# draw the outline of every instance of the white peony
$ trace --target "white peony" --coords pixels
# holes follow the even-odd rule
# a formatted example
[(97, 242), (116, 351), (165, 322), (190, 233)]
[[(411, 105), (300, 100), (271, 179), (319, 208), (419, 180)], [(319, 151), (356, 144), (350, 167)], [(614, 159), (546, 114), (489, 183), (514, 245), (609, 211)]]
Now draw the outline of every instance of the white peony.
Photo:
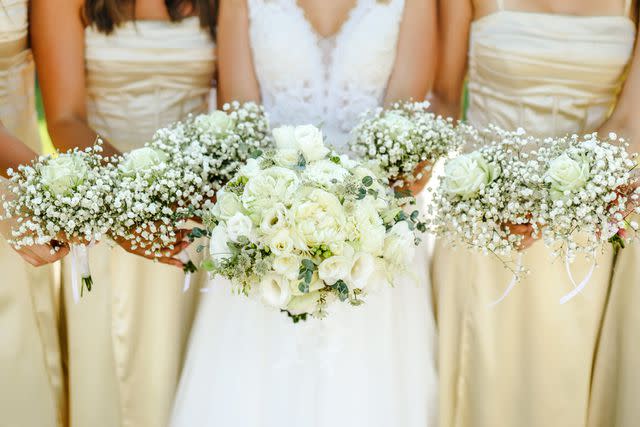
[(320, 292), (316, 291), (317, 292), (311, 292), (297, 296), (292, 297), (288, 305), (287, 304), (287, 309), (290, 313), (294, 315), (298, 315), (307, 313), (309, 314), (315, 312), (319, 301), (321, 296)]
[(231, 241), (238, 242), (241, 237), (245, 237), (251, 240), (253, 236), (253, 223), (249, 217), (240, 212), (238, 212), (226, 221), (226, 223), (228, 236)]
[(285, 168), (274, 166), (260, 172), (251, 178), (245, 186), (242, 198), (243, 203), (247, 211), (257, 213), (268, 209), (279, 203), (283, 203), (288, 201), (294, 196), (299, 184), (299, 180), (295, 172)]
[(485, 160), (480, 153), (475, 152), (470, 154), (461, 155), (451, 160), (444, 165), (445, 175), (443, 182), (443, 186), (444, 190), (451, 194), (458, 195), (465, 199), (473, 197), (478, 194), (481, 189), (499, 177), (501, 172), (498, 166)]
[(352, 215), (351, 220), (355, 229), (356, 237), (359, 241), (361, 250), (367, 252), (377, 255), (381, 253), (386, 232), (382, 219), (378, 212), (375, 201), (372, 197), (368, 196), (361, 200), (356, 201), (354, 210)]
[(202, 129), (209, 131), (218, 136), (223, 135), (232, 130), (235, 126), (235, 122), (232, 117), (223, 111), (217, 110), (209, 114), (198, 115), (195, 120), (196, 126)]
[(288, 279), (278, 274), (272, 273), (267, 273), (261, 280), (259, 286), (260, 295), (261, 295), (264, 302), (268, 305), (275, 308), (285, 308), (291, 299), (290, 282)]
[(40, 169), (42, 183), (53, 193), (57, 195), (63, 195), (67, 193), (75, 187), (83, 182), (87, 175), (88, 171), (88, 167), (82, 159), (72, 154), (67, 155), (63, 154), (55, 158), (50, 159), (47, 164)]
[(376, 271), (376, 258), (370, 254), (365, 252), (359, 252), (354, 255), (350, 272), (350, 276), (351, 284), (356, 288), (362, 289), (366, 288), (373, 275)]
[(307, 179), (327, 187), (333, 186), (337, 183), (343, 183), (345, 179), (350, 173), (340, 165), (328, 160), (324, 159), (308, 164), (303, 173), (303, 177)]
[(299, 274), (301, 261), (299, 257), (289, 254), (283, 254), (276, 256), (273, 260), (272, 266), (274, 271), (290, 280), (295, 281), (298, 277)]
[(279, 166), (287, 167), (291, 167), (297, 165), (300, 159), (300, 152), (295, 149), (280, 149), (275, 152), (274, 157), (274, 162)]
[(346, 220), (344, 210), (339, 200), (335, 195), (320, 189), (314, 189), (310, 193), (295, 204), (292, 208), (292, 221), (296, 236), (295, 236), (298, 249), (304, 250), (324, 244), (329, 244), (336, 241), (345, 240)]
[(224, 190), (220, 190), (216, 195), (217, 199), (213, 212), (215, 216), (220, 218), (226, 221), (237, 213), (242, 211), (242, 204), (239, 197), (235, 194)]
[(132, 150), (124, 155), (124, 159), (120, 164), (120, 168), (123, 173), (128, 176), (135, 176), (136, 174), (148, 171), (160, 165), (168, 160), (169, 156), (162, 151), (149, 147), (144, 147)]
[(276, 128), (272, 131), (277, 150), (295, 150), (297, 153), (299, 147), (296, 139), (295, 130), (294, 126), (283, 126)]
[(294, 249), (294, 242), (288, 230), (284, 229), (281, 229), (274, 234), (271, 238), (269, 246), (271, 250), (276, 256), (287, 255), (291, 254)]
[(565, 154), (563, 154), (552, 161), (546, 174), (546, 179), (551, 185), (551, 192), (552, 198), (556, 200), (564, 198), (566, 193), (576, 192), (585, 187), (590, 175), (590, 166), (587, 160), (575, 160)]
[(227, 230), (224, 224), (219, 224), (213, 229), (211, 234), (210, 241), (209, 251), (210, 255), (214, 261), (220, 261), (231, 258), (231, 252), (228, 246), (229, 241), (229, 237), (227, 233)]
[(322, 132), (316, 127), (312, 125), (304, 125), (302, 126), (297, 126), (294, 131), (295, 139), (300, 150), (304, 156), (307, 162), (313, 162), (325, 158), (330, 151), (325, 145), (324, 142)]
[(334, 285), (337, 281), (341, 280), (347, 283), (350, 281), (350, 276), (353, 265), (352, 257), (341, 255), (337, 256), (333, 256), (324, 260), (318, 267), (318, 276), (329, 286)]

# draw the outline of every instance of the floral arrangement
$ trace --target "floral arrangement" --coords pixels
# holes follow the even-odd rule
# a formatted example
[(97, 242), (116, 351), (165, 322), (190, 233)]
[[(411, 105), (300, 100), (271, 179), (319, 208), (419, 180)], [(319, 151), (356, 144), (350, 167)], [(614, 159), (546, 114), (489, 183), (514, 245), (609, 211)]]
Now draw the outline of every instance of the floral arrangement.
[(352, 151), (362, 158), (378, 162), (389, 180), (403, 182), (422, 178), (423, 171), (429, 171), (432, 165), (439, 159), (458, 149), (461, 145), (462, 139), (451, 118), (443, 118), (428, 111), (430, 104), (426, 102), (397, 102), (387, 109), (379, 108), (372, 113), (366, 113), (361, 122), (353, 129)]
[(312, 125), (273, 129), (276, 148), (248, 161), (221, 191), (206, 221), (211, 235), (210, 258), (204, 267), (214, 274), (230, 279), (236, 292), (261, 298), (267, 305), (286, 312), (296, 321), (312, 316), (321, 317), (325, 315), (327, 306), (334, 301), (347, 301), (354, 305), (362, 304), (369, 286), (382, 276), (392, 283), (394, 276), (407, 270), (418, 240), (416, 230), (424, 230), (425, 224), (418, 221), (418, 211), (407, 215), (401, 207), (414, 199), (394, 195), (373, 170), (344, 156), (339, 156), (325, 145), (321, 131)]
[[(82, 283), (80, 295), (85, 287), (90, 291), (93, 283), (89, 269), (87, 255), (87, 245), (100, 241), (112, 227), (114, 221), (108, 213), (114, 200), (113, 185), (110, 175), (103, 173), (102, 166), (103, 162), (101, 140), (95, 146), (82, 150), (76, 149), (53, 156), (41, 156), (28, 165), (22, 165), (16, 170), (9, 170), (11, 197), (4, 200), (4, 208), (7, 216), (15, 219), (17, 226), (13, 228), (10, 243), (18, 248), (38, 244), (49, 244), (56, 241), (70, 242), (74, 270), (81, 269), (73, 274), (74, 281), (80, 276)], [(74, 298), (78, 297), (78, 283), (73, 283)]]
[(470, 131), (466, 135), (477, 149), (445, 162), (444, 176), (434, 197), (434, 213), (433, 228), (436, 233), (449, 239), (497, 256), (508, 256), (520, 247), (522, 236), (510, 233), (509, 224), (527, 224), (532, 226), (534, 237), (541, 237), (555, 256), (564, 256), (568, 265), (574, 260), (577, 253), (592, 255), (607, 241), (624, 248), (625, 230), (638, 228), (637, 224), (628, 220), (630, 213), (639, 212), (639, 191), (634, 189), (637, 178), (633, 172), (637, 166), (636, 155), (629, 155), (626, 141), (612, 134), (607, 140), (599, 139), (597, 134), (541, 139), (527, 136), (524, 130), (510, 132), (492, 126), (480, 131)]

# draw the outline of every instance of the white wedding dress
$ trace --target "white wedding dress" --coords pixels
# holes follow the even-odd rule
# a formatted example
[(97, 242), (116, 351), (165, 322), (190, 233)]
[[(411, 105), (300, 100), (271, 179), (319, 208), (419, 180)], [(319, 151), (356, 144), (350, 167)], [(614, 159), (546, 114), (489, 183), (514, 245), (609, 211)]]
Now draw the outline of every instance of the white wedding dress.
[[(358, 307), (343, 305), (330, 307), (329, 318), (293, 324), (287, 316), (241, 296), (232, 295), (229, 284), (221, 279), (213, 280), (201, 303), (192, 335), (171, 422), (172, 427), (392, 427), (429, 427), (435, 425), (437, 379), (435, 372), (435, 335), (425, 243), (414, 259), (414, 279), (403, 279), (393, 288), (381, 288), (369, 295), (365, 305)], [(329, 142), (345, 152), (348, 133), (362, 111), (380, 105), (394, 63), (404, 0), (359, 0), (336, 37), (323, 38), (316, 33), (295, 0), (248, 0), (250, 15), (250, 39), (263, 102), (273, 124), (321, 124)]]

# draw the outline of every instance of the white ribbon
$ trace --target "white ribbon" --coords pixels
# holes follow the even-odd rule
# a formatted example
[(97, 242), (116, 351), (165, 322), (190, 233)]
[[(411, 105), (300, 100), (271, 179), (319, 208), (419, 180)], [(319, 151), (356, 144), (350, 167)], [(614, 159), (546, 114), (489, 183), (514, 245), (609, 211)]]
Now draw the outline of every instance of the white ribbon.
[(74, 302), (77, 304), (80, 298), (80, 287), (85, 285), (80, 283), (81, 279), (86, 279), (91, 278), (91, 275), (88, 257), (88, 248), (86, 245), (78, 244), (73, 244), (70, 246), (71, 258), (71, 272), (72, 276), (71, 281), (72, 291)]
[[(186, 250), (182, 250), (177, 256), (180, 261), (184, 264), (187, 264), (191, 262), (191, 260)], [(190, 288), (191, 276), (191, 272), (185, 272), (183, 287), (183, 292), (185, 292)]]
[(594, 255), (594, 260), (589, 271), (585, 277), (580, 283), (581, 284), (576, 284), (574, 277), (571, 271), (569, 258), (567, 255), (565, 258), (565, 268), (570, 280), (574, 286), (574, 289), (560, 299), (560, 304), (562, 305), (568, 302), (581, 292), (586, 286), (589, 282), (594, 272), (596, 266), (595, 257), (595, 252)]
[(515, 287), (518, 281), (518, 273), (522, 269), (523, 261), (523, 257), (524, 253), (520, 252), (517, 259), (516, 271), (514, 272), (511, 280), (506, 289), (502, 295), (499, 299), (489, 304), (489, 309), (494, 307), (505, 299)]

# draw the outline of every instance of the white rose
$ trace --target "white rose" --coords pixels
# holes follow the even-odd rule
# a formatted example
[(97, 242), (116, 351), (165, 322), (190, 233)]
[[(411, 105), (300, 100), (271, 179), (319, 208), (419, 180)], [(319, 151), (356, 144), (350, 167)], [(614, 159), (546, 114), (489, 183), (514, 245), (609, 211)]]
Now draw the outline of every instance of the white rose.
[(387, 235), (384, 243), (383, 256), (387, 263), (396, 268), (403, 269), (412, 261), (415, 254), (415, 239), (413, 234), (409, 228), (406, 221), (401, 221), (393, 226)]
[(298, 145), (295, 134), (295, 128), (292, 126), (283, 126), (276, 128), (272, 131), (277, 150), (294, 150), (298, 153)]
[(284, 254), (275, 257), (272, 265), (274, 271), (290, 280), (295, 281), (298, 277), (300, 269), (300, 258), (294, 255), (288, 255)]
[(274, 161), (278, 166), (289, 167), (293, 166), (298, 164), (300, 156), (300, 152), (295, 149), (278, 149), (274, 155)]
[(253, 223), (250, 218), (242, 213), (238, 212), (230, 218), (228, 220), (226, 223), (228, 236), (231, 241), (238, 242), (240, 237), (245, 237), (251, 239), (253, 236)]
[[(318, 276), (317, 272), (314, 272), (312, 278), (311, 282), (309, 285), (309, 292), (313, 292), (318, 291), (322, 289), (326, 286), (325, 282)], [(301, 281), (299, 280), (297, 274), (294, 280), (293, 278), (290, 284), (290, 289), (293, 296), (297, 296), (304, 295), (304, 292), (300, 291), (299, 285)]]
[(308, 164), (303, 173), (303, 176), (311, 181), (327, 187), (335, 185), (334, 183), (343, 183), (345, 179), (349, 174), (347, 170), (341, 166), (329, 160), (324, 159)]
[(463, 198), (470, 198), (478, 194), (481, 189), (499, 177), (501, 172), (498, 166), (485, 160), (480, 153), (475, 152), (470, 154), (461, 155), (451, 160), (444, 165), (445, 175), (443, 182), (443, 186), (444, 190), (451, 194), (460, 196)]
[(360, 250), (376, 256), (381, 255), (383, 250), (386, 233), (386, 229), (384, 225), (363, 227), (360, 230), (360, 236), (359, 240), (360, 244)]
[(551, 193), (553, 199), (561, 199), (565, 197), (565, 192), (575, 192), (585, 187), (590, 175), (590, 170), (589, 163), (585, 160), (575, 160), (565, 154), (563, 154), (552, 161), (546, 174), (546, 179), (551, 185)]
[(242, 210), (242, 206), (241, 202), (239, 198), (236, 194), (222, 190), (217, 193), (217, 200), (214, 206), (214, 215), (222, 219), (226, 220), (230, 218), (234, 215)]
[(197, 126), (218, 136), (230, 131), (235, 127), (235, 123), (232, 117), (223, 111), (218, 110), (208, 114), (198, 116), (195, 120)]
[(396, 138), (403, 134), (412, 130), (414, 126), (413, 122), (402, 115), (398, 113), (394, 112), (388, 112), (380, 121), (381, 125), (387, 128), (391, 136)]
[(354, 211), (351, 219), (355, 228), (356, 233), (356, 237), (360, 242), (360, 250), (367, 252), (377, 256), (381, 253), (386, 232), (382, 219), (378, 212), (373, 198), (368, 196), (356, 202)]
[(87, 166), (81, 158), (72, 154), (68, 155), (63, 154), (55, 158), (50, 159), (47, 164), (40, 169), (40, 172), (43, 184), (53, 193), (57, 195), (62, 195), (67, 193), (76, 186), (82, 183), (86, 177), (88, 170)]
[(285, 229), (281, 229), (272, 236), (269, 246), (272, 252), (277, 256), (283, 255), (287, 255), (292, 253), (294, 249), (294, 242), (290, 235), (289, 231)]
[(294, 296), (290, 301), (287, 307), (287, 309), (291, 314), (296, 315), (305, 314), (310, 314), (314, 313), (317, 309), (318, 302), (321, 296), (320, 292), (311, 292), (298, 296)]
[(330, 151), (325, 145), (324, 142), (322, 133), (319, 129), (312, 125), (305, 125), (303, 126), (297, 126), (294, 131), (296, 141), (300, 150), (304, 156), (307, 162), (313, 162), (324, 158)]
[(268, 305), (275, 308), (286, 308), (291, 298), (290, 283), (288, 279), (278, 274), (272, 273), (268, 273), (261, 279), (259, 286), (259, 290), (263, 300)]
[(210, 241), (209, 252), (214, 261), (220, 261), (231, 258), (231, 252), (229, 246), (228, 248), (229, 239), (226, 228), (223, 224), (218, 224), (213, 230), (211, 234)]
[(318, 267), (318, 276), (329, 286), (334, 285), (337, 281), (341, 280), (347, 283), (350, 281), (350, 275), (353, 264), (351, 257), (340, 255), (342, 256), (333, 256), (324, 260)]
[(363, 289), (367, 287), (372, 276), (376, 270), (376, 261), (375, 257), (368, 253), (363, 252), (359, 252), (354, 255), (350, 275), (352, 285), (356, 288)]
[(265, 235), (269, 236), (273, 234), (279, 230), (287, 226), (287, 209), (283, 204), (279, 203), (273, 207), (264, 211), (262, 214), (262, 218), (260, 224), (260, 231)]
[(260, 212), (268, 209), (279, 203), (284, 203), (291, 199), (295, 193), (299, 184), (299, 180), (295, 172), (285, 168), (274, 166), (260, 172), (250, 179), (245, 186), (242, 198), (245, 208), (250, 212)]
[(168, 160), (168, 155), (162, 151), (148, 147), (141, 147), (143, 148), (136, 149), (124, 154), (124, 158), (120, 166), (121, 171), (128, 176), (134, 176), (138, 173), (146, 172)]
[(317, 246), (334, 242), (344, 240), (346, 228), (346, 219), (343, 207), (336, 196), (323, 190), (318, 189), (314, 189), (304, 198), (296, 203), (292, 208), (292, 221), (295, 232), (295, 239), (297, 247), (302, 250)]

